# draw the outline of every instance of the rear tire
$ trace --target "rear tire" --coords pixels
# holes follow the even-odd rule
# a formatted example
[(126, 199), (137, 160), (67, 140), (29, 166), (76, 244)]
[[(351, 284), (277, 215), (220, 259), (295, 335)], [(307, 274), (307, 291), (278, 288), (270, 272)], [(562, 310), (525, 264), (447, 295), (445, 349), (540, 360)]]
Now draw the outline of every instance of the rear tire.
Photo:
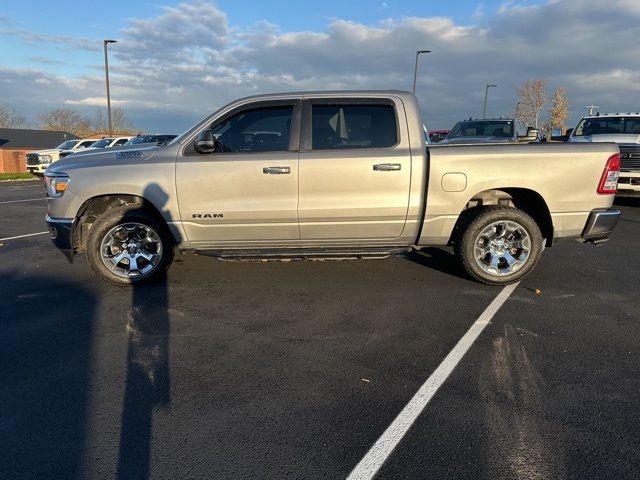
[(106, 282), (119, 286), (137, 284), (154, 280), (164, 276), (174, 257), (175, 246), (173, 237), (164, 222), (140, 205), (126, 205), (109, 209), (95, 221), (91, 228), (86, 251), (88, 262), (94, 272)]
[(537, 224), (528, 214), (518, 209), (509, 207), (490, 206), (483, 207), (469, 217), (461, 229), (458, 242), (454, 244), (455, 252), (467, 274), (479, 282), (492, 285), (506, 285), (519, 281), (535, 267), (541, 256), (544, 240)]

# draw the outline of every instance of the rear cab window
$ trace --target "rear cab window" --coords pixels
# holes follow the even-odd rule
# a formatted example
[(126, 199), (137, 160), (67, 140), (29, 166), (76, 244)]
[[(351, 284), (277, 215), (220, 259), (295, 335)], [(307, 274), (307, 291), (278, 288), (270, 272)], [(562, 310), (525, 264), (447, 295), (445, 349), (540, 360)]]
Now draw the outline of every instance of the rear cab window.
[(311, 150), (389, 148), (393, 147), (399, 142), (396, 110), (392, 101), (370, 101), (365, 98), (353, 103), (336, 101), (332, 102), (312, 101), (311, 108)]

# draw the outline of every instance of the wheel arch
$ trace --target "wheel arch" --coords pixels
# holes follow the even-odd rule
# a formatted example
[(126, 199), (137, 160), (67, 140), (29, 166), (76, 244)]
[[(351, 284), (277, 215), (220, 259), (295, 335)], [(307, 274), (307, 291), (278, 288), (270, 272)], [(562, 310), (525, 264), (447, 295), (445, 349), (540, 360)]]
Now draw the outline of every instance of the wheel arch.
[(542, 196), (537, 192), (528, 188), (512, 187), (504, 187), (487, 189), (477, 193), (470, 198), (461, 212), (453, 230), (449, 243), (456, 243), (465, 225), (478, 209), (487, 206), (506, 206), (516, 208), (523, 211), (533, 218), (540, 230), (545, 241), (545, 246), (550, 247), (553, 243), (554, 234), (553, 221), (547, 204)]
[(74, 225), (72, 237), (72, 246), (74, 251), (78, 253), (85, 251), (90, 230), (93, 224), (99, 217), (110, 209), (128, 205), (137, 205), (142, 209), (150, 213), (162, 224), (166, 225), (166, 221), (156, 206), (150, 201), (142, 196), (127, 194), (109, 194), (105, 195), (97, 195), (85, 201), (79, 209), (74, 220)]

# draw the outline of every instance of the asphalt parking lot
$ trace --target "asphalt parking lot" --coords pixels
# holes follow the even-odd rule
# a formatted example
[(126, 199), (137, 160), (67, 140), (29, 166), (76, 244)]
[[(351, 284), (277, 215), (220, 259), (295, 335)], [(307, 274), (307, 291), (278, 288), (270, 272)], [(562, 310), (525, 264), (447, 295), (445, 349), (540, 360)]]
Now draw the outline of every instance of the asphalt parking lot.
[[(367, 261), (260, 263), (222, 262), (206, 256), (180, 255), (164, 283), (127, 289), (104, 284), (93, 275), (82, 256), (72, 266), (53, 247), (47, 235), (21, 236), (45, 231), (43, 189), (37, 182), (0, 183), (0, 474), (1, 478), (104, 479), (260, 478), (345, 479), (501, 291), (466, 279), (448, 252), (433, 250), (406, 258)], [(384, 462), (375, 479), (446, 478), (509, 479), (628, 479), (640, 477), (640, 254), (640, 201), (620, 200), (622, 218), (611, 241), (598, 248), (569, 241), (546, 251), (536, 271), (515, 289)]]

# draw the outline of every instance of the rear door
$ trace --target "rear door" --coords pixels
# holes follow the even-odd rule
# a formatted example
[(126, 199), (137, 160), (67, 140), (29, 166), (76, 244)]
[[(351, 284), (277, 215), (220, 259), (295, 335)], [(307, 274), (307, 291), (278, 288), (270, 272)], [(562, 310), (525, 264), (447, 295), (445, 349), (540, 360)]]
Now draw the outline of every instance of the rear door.
[(407, 126), (401, 101), (386, 98), (330, 99), (323, 98), (306, 100), (303, 109), (302, 145), (299, 162), (299, 204), (298, 211), (301, 240), (316, 240), (322, 243), (369, 240), (373, 243), (385, 242), (400, 237), (406, 223), (410, 191), (411, 163)]
[(300, 110), (298, 100), (253, 103), (234, 110), (216, 121), (209, 127), (217, 141), (217, 151), (211, 154), (199, 154), (188, 144), (176, 161), (176, 180), (181, 219), (185, 233), (190, 242), (204, 246), (229, 245), (254, 245), (267, 240), (271, 245), (299, 240), (297, 211), (298, 201), (298, 157)]

